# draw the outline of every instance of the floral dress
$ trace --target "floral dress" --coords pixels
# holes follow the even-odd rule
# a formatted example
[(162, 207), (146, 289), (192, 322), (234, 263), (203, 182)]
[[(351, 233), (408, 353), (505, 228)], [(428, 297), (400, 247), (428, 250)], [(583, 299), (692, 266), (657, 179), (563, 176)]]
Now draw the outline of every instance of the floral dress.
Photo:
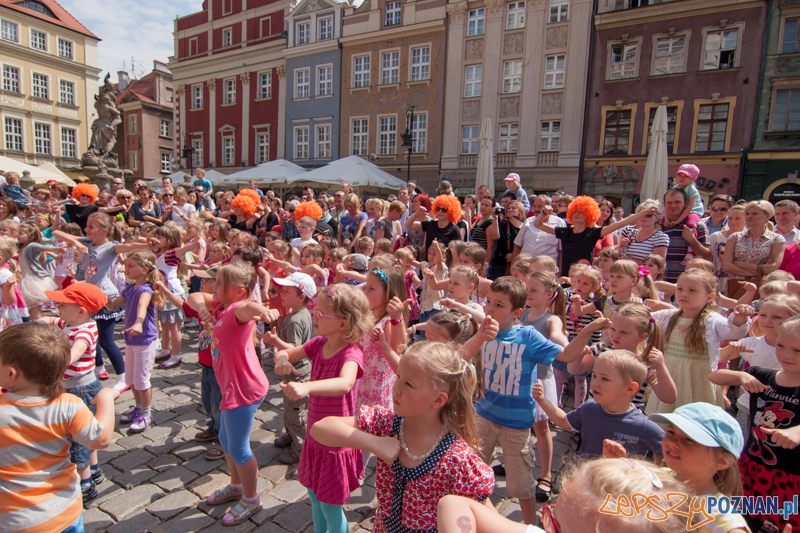
[[(769, 259), (774, 245), (786, 243), (784, 237), (777, 233), (767, 230), (765, 230), (763, 235), (755, 240), (751, 238), (749, 229), (745, 229), (744, 231), (731, 234), (728, 239), (728, 244), (735, 245), (734, 256), (734, 261), (744, 262), (755, 265), (764, 265)], [(729, 275), (729, 279), (744, 279), (742, 276), (734, 275)]]
[[(358, 388), (357, 405), (381, 406), (392, 408), (392, 389), (397, 377), (377, 344), (373, 343), (369, 338), (370, 332), (368, 331), (361, 340), (361, 344), (363, 351), (363, 376), (360, 381)], [(375, 324), (385, 330), (389, 317), (386, 316)]]

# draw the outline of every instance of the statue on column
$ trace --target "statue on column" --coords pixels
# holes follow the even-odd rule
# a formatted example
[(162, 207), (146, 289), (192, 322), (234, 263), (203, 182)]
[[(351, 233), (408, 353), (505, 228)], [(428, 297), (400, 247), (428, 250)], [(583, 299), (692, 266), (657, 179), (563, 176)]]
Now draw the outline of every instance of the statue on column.
[(96, 167), (98, 171), (94, 178), (108, 179), (108, 168), (119, 169), (118, 155), (110, 150), (116, 145), (116, 128), (122, 121), (120, 112), (116, 105), (116, 97), (113, 91), (113, 86), (110, 82), (110, 73), (105, 77), (104, 82), (95, 98), (94, 106), (97, 112), (97, 117), (91, 125), (92, 136), (89, 148), (82, 156), (82, 163), (84, 167)]

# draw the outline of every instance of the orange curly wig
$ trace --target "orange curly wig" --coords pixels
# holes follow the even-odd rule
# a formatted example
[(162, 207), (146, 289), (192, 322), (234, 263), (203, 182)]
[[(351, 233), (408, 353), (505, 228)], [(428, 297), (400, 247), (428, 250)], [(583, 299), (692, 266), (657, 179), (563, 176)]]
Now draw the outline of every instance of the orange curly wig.
[(461, 219), (462, 213), (461, 205), (459, 201), (456, 197), (449, 195), (440, 195), (434, 199), (432, 206), (433, 213), (435, 214), (438, 207), (443, 207), (447, 209), (449, 215), (449, 219), (451, 223), (455, 224)]
[(74, 198), (79, 199), (83, 194), (91, 198), (90, 202), (94, 203), (99, 193), (97, 186), (92, 184), (86, 183), (78, 183), (72, 190), (71, 194)]
[(322, 208), (314, 201), (307, 201), (299, 204), (296, 209), (294, 214), (296, 222), (307, 215), (317, 221), (321, 219), (323, 215)]
[(251, 218), (255, 212), (257, 207), (256, 202), (248, 195), (244, 195), (240, 194), (236, 196), (231, 204), (231, 209), (241, 209), (247, 219)]
[(255, 203), (257, 205), (261, 203), (261, 196), (255, 190), (249, 189), (243, 189), (238, 192), (238, 195), (246, 196), (252, 199)]
[(592, 198), (588, 196), (577, 196), (569, 205), (567, 215), (568, 222), (573, 223), (573, 216), (576, 211), (580, 210), (584, 215), (587, 227), (593, 227), (601, 215), (598, 203)]

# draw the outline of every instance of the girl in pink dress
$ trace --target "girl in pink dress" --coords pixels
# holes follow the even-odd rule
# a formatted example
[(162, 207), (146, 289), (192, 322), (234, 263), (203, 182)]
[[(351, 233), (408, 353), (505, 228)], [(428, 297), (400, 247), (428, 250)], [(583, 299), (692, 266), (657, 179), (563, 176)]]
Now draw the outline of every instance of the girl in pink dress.
[(435, 531), (437, 526), (437, 503), (444, 495), (453, 494), (484, 502), (491, 494), (494, 486), (494, 475), (490, 467), (481, 460), (475, 451), (480, 441), (474, 417), (472, 398), (476, 382), (476, 375), (471, 365), (461, 358), (452, 346), (434, 342), (421, 342), (413, 345), (399, 361), (398, 378), (393, 390), (393, 407), (375, 406), (362, 406), (356, 417), (326, 417), (309, 430), (310, 438), (329, 446), (344, 446), (368, 450), (377, 456), (376, 483), (378, 504), (372, 533), (393, 533), (403, 531)]
[(187, 300), (188, 305), (198, 313), (202, 322), (211, 325), (211, 347), (212, 363), (221, 392), (219, 440), (231, 475), (231, 483), (208, 497), (207, 504), (216, 505), (232, 501), (239, 502), (222, 517), (223, 525), (230, 526), (246, 521), (262, 508), (257, 491), (258, 463), (252, 452), (249, 441), (255, 413), (268, 392), (269, 384), (260, 364), (253, 341), (255, 319), (270, 323), (279, 318), (279, 312), (250, 301), (257, 275), (249, 264), (236, 262), (220, 267), (216, 276), (214, 294), (192, 293)]
[(407, 248), (401, 248), (396, 250), (394, 255), (399, 261), (403, 272), (406, 291), (406, 297), (409, 302), (409, 319), (410, 323), (415, 323), (419, 321), (420, 315), (420, 306), (417, 297), (416, 288), (422, 286), (422, 281), (415, 272), (413, 264), (415, 260), (414, 254)]
[(298, 480), (308, 489), (315, 531), (326, 531), (330, 533), (348, 533), (348, 525), (342, 506), (349, 499), (351, 491), (359, 487), (359, 476), (362, 469), (362, 455), (358, 450), (347, 448), (332, 448), (318, 443), (310, 434), (312, 426), (323, 418), (332, 416), (353, 417), (356, 412), (356, 390), (362, 374), (362, 352), (357, 342), (373, 326), (367, 298), (358, 288), (345, 284), (336, 284), (322, 290), (317, 297), (316, 307), (312, 314), (314, 332), (317, 336), (303, 345), (280, 351), (275, 356), (275, 371), (280, 376), (299, 375), (292, 363), (308, 357), (312, 362), (311, 381), (306, 383), (292, 381), (280, 385), (288, 399), (299, 400), (308, 397), (307, 436), (302, 449), (298, 471)]

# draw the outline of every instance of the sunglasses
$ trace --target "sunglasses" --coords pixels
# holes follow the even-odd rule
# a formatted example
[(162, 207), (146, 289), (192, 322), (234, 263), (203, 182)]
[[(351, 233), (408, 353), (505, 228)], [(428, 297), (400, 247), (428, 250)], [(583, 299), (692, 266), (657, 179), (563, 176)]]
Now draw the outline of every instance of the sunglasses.
[(318, 319), (319, 318), (332, 318), (341, 320), (344, 317), (338, 317), (340, 316), (325, 314), (318, 310), (320, 309), (315, 309), (312, 313), (312, 318)]
[(643, 217), (644, 218), (652, 218), (656, 217), (656, 215), (651, 213), (652, 214), (648, 214)]
[(171, 194), (162, 194), (162, 197), (172, 197), (175, 195)]
[(113, 185), (123, 185), (123, 183), (121, 182), (113, 182)]
[(446, 208), (441, 207), (437, 207), (436, 210), (437, 213), (446, 213), (448, 212)]
[(726, 207), (710, 207), (711, 211), (718, 212), (727, 212), (729, 209)]
[(559, 531), (554, 512), (555, 504), (547, 504), (542, 507), (542, 522), (543, 528), (546, 533), (559, 533)]

